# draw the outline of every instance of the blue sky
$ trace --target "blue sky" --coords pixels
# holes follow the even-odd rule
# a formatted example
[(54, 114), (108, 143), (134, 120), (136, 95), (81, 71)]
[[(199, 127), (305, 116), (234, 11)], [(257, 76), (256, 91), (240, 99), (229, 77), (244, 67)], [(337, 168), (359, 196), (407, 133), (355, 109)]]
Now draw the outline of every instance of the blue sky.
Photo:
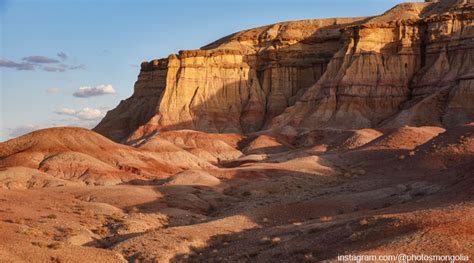
[(272, 0), (204, 0), (200, 1), (182, 0), (130, 1), (118, 0), (50, 0), (9, 1), (0, 0), (0, 104), (0, 141), (40, 128), (54, 126), (74, 126), (93, 127), (107, 111), (132, 94), (140, 63), (155, 58), (165, 57), (182, 49), (196, 49), (221, 37), (240, 30), (282, 21), (317, 18), (362, 16), (379, 14), (404, 1), (388, 0)]

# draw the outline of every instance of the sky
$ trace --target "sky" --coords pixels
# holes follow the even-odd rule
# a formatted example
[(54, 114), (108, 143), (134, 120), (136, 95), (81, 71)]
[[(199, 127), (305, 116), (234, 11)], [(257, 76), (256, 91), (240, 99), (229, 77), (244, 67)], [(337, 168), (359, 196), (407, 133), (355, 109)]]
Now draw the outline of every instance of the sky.
[(181, 50), (196, 49), (222, 37), (241, 30), (283, 21), (335, 17), (351, 17), (377, 15), (404, 1), (390, 0), (200, 0), (184, 0), (33, 0), (0, 0), (0, 142), (40, 128), (59, 126), (77, 126), (91, 128), (97, 124), (107, 111), (114, 108), (122, 100), (131, 96), (141, 62), (163, 57)]

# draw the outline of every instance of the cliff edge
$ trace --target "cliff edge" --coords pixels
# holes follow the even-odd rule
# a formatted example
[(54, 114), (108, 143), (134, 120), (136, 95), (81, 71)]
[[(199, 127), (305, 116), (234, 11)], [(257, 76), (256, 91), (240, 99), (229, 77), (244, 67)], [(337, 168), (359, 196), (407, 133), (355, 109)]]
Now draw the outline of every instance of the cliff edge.
[(148, 136), (160, 130), (190, 129), (216, 133), (250, 133), (263, 130), (290, 127), (300, 130), (323, 128), (357, 129), (366, 128), (433, 125), (447, 127), (474, 121), (474, 3), (470, 0), (445, 0), (400, 4), (381, 15), (372, 17), (291, 21), (245, 30), (225, 37), (197, 50), (182, 51), (167, 58), (143, 62), (132, 96), (110, 111), (94, 130), (116, 141), (134, 141)]

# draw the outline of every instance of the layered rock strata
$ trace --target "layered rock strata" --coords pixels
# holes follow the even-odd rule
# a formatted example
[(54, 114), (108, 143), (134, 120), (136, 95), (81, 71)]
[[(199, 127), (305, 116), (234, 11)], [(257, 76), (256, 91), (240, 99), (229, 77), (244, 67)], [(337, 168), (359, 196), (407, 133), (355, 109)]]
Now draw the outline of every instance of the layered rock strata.
[[(472, 107), (474, 87), (473, 76), (474, 63), (473, 4), (462, 1), (454, 5), (448, 5), (446, 0), (435, 3), (417, 3), (399, 5), (380, 17), (376, 17), (363, 24), (345, 28), (347, 43), (332, 59), (326, 71), (319, 81), (307, 91), (295, 105), (273, 120), (272, 127), (278, 127), (284, 125), (312, 128), (323, 127), (356, 129), (370, 127), (397, 127), (405, 125), (419, 126), (424, 125), (449, 126), (465, 123), (474, 118), (474, 112)], [(405, 18), (394, 21), (390, 19), (401, 16)]]
[(198, 50), (182, 51), (165, 59), (142, 63), (140, 73), (131, 98), (121, 102), (117, 108), (109, 112), (95, 130), (117, 141), (131, 136), (135, 139), (159, 129), (192, 129), (210, 132), (250, 132), (260, 130), (274, 117), (296, 102), (303, 93), (317, 81), (326, 70), (327, 65), (337, 51), (343, 46), (341, 29), (355, 23), (362, 23), (364, 18), (338, 19), (309, 20), (281, 23), (240, 32), (226, 37)]
[(348, 129), (429, 125), (448, 126), (460, 124), (474, 120), (474, 68), (474, 28), (474, 4), (469, 0), (446, 0), (421, 3), (407, 3), (398, 5), (380, 16), (364, 18), (310, 20), (286, 22), (235, 33), (197, 50), (183, 51), (167, 58), (143, 63), (133, 96), (108, 113), (95, 130), (117, 141), (130, 141), (146, 137), (160, 130), (187, 129), (224, 133), (228, 132), (249, 133), (264, 129), (290, 126), (298, 128), (341, 128)]

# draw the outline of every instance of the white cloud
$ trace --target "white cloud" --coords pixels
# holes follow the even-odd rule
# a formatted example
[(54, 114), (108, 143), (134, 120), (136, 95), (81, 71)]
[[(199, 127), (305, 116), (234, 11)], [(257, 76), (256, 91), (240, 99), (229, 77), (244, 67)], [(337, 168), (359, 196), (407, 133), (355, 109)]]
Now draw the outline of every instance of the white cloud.
[(24, 125), (14, 128), (8, 129), (8, 135), (10, 138), (14, 138), (31, 132), (36, 130), (45, 128), (39, 125), (27, 124), (28, 125)]
[(81, 110), (77, 112), (76, 111), (76, 115), (79, 119), (88, 120), (94, 120), (103, 118), (105, 115), (105, 113), (98, 109), (89, 108), (85, 108)]
[(62, 115), (71, 116), (77, 119), (78, 120), (85, 121), (98, 120), (104, 117), (106, 112), (99, 109), (96, 109), (87, 107), (82, 109), (78, 110), (67, 108), (62, 108), (53, 112), (57, 114)]
[(106, 95), (111, 94), (115, 94), (116, 92), (112, 86), (113, 85), (108, 84), (106, 85), (99, 85), (95, 87), (90, 87), (86, 86), (80, 87), (77, 91), (73, 93), (73, 96), (82, 98), (86, 98), (96, 96)]
[(74, 115), (77, 111), (73, 109), (67, 108), (62, 108), (53, 112), (60, 115)]
[(48, 93), (55, 94), (55, 93), (59, 93), (60, 91), (60, 89), (59, 88), (51, 87), (53, 88), (49, 88), (45, 91)]

